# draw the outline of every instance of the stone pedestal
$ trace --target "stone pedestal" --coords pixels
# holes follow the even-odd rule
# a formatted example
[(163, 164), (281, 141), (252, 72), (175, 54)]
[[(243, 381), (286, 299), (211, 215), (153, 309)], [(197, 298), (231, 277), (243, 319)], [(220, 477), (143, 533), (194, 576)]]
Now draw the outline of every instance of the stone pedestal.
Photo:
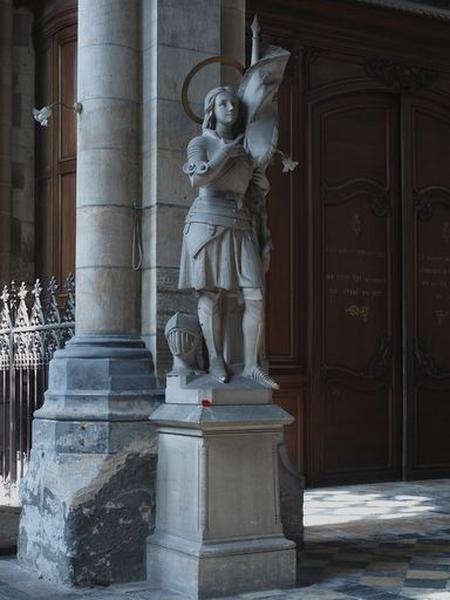
[(21, 563), (47, 578), (74, 585), (105, 585), (119, 581), (145, 579), (145, 541), (154, 517), (154, 473), (156, 466), (155, 428), (148, 420), (156, 402), (150, 355), (139, 340), (117, 336), (116, 341), (98, 338), (86, 345), (82, 339), (74, 338), (63, 351), (57, 352), (50, 365), (49, 387), (43, 407), (35, 413), (33, 425), (33, 444), (28, 472), (22, 486), (23, 509), (20, 524), (18, 556)]
[[(195, 403), (180, 403), (173, 381), (167, 392), (167, 402), (154, 412), (151, 420), (159, 426), (159, 449), (157, 483), (157, 508), (155, 533), (149, 540), (147, 552), (147, 577), (158, 586), (180, 592), (187, 598), (205, 598), (249, 591), (295, 586), (295, 544), (284, 537), (280, 517), (278, 461), (278, 442), (282, 427), (293, 420), (288, 414), (270, 401), (270, 393), (253, 383), (241, 390), (233, 380), (231, 384), (206, 388), (205, 398)], [(261, 404), (252, 403), (259, 393)], [(241, 397), (250, 402), (244, 404)]]

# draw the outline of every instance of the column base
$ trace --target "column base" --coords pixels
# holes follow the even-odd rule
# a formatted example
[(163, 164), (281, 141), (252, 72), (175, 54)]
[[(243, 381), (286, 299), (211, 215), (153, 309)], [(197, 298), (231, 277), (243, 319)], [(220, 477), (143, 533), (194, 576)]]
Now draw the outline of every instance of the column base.
[[(21, 488), (23, 509), (20, 522), (18, 546), (18, 559), (23, 566), (36, 572), (44, 578), (70, 585), (108, 585), (115, 582), (145, 579), (145, 542), (154, 518), (154, 477), (156, 470), (156, 453), (154, 431), (150, 423), (110, 423), (86, 422), (80, 423), (37, 420), (34, 424), (34, 443), (27, 474)], [(76, 446), (85, 446), (85, 451), (74, 451)]]
[(156, 431), (149, 418), (157, 402), (150, 354), (139, 340), (112, 336), (111, 342), (91, 336), (92, 345), (76, 339), (56, 354), (50, 365), (49, 386), (43, 407), (34, 414), (32, 448), (28, 470), (21, 489), (23, 507), (19, 530), (18, 557), (22, 565), (37, 572), (43, 577), (70, 585), (102, 585), (145, 578), (145, 543), (154, 521), (156, 454)]

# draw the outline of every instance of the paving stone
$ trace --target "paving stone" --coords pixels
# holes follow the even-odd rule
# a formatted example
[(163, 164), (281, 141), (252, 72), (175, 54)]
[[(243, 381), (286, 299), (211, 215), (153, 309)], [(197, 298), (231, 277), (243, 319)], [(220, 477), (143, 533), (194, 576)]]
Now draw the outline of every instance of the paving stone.
[(407, 579), (403, 582), (405, 587), (425, 588), (432, 589), (445, 589), (446, 585), (446, 580), (419, 579), (415, 578), (413, 579)]

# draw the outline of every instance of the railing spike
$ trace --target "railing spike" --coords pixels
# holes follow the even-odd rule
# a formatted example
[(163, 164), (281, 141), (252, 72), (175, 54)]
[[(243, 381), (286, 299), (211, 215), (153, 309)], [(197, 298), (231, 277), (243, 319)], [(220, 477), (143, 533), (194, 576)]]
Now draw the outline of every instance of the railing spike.
[(65, 283), (65, 290), (67, 294), (66, 300), (63, 313), (63, 322), (71, 322), (75, 320), (75, 280), (74, 276), (71, 272), (67, 277)]
[(57, 298), (59, 287), (55, 276), (52, 276), (50, 279), (47, 290), (48, 290), (49, 295), (45, 313), (46, 323), (51, 324), (61, 323), (61, 316)]
[[(28, 458), (31, 442), (31, 422), (33, 411), (42, 404), (44, 388), (42, 382), (47, 380), (47, 372), (48, 364), (56, 350), (63, 347), (65, 342), (74, 334), (75, 283), (73, 276), (68, 276), (64, 286), (67, 293), (63, 322), (58, 304), (58, 294), (59, 286), (55, 277), (51, 278), (47, 289), (48, 293), (44, 311), (42, 298), (43, 286), (38, 278), (31, 286), (23, 282), (18, 286), (14, 281), (2, 288), (0, 295), (0, 396), (9, 411), (8, 424), (14, 432), (11, 436), (3, 421), (4, 431), (9, 435), (7, 444), (0, 448), (3, 453), (3, 479), (15, 482), (23, 476)], [(16, 385), (16, 381), (27, 382), (26, 385)], [(18, 469), (17, 462), (21, 465)]]

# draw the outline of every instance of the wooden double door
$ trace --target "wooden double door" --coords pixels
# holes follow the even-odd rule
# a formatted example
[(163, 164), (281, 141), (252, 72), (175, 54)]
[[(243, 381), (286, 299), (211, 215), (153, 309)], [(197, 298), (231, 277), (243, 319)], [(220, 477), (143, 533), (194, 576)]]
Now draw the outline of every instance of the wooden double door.
[[(303, 2), (305, 9), (297, 23), (294, 9), (276, 12), (264, 2), (256, 2), (270, 40), (289, 48), (293, 55), (280, 98), (280, 146), (294, 155), (301, 165), (290, 177), (274, 173), (269, 209), (275, 248), (268, 284), (268, 348), (273, 372), (283, 385), (277, 401), (295, 415), (297, 421), (286, 433), (293, 460), (312, 485), (410, 478), (450, 476), (450, 69), (441, 59), (425, 65), (423, 57), (410, 55), (409, 43), (394, 50), (385, 30), (376, 37), (371, 10), (363, 9), (353, 15), (353, 27), (339, 26), (339, 19), (320, 19), (320, 4), (339, 14), (338, 2)], [(359, 45), (357, 24), (360, 32), (370, 28), (371, 42)], [(397, 35), (395, 17), (390, 17), (391, 36)]]
[(450, 463), (450, 112), (446, 104), (424, 97), (379, 92), (363, 93), (358, 91), (320, 102), (312, 106), (312, 166), (311, 193), (315, 236), (313, 242), (316, 268), (313, 283), (316, 302), (311, 316), (314, 324), (311, 391), (318, 404), (312, 411), (318, 446), (315, 453), (315, 470), (330, 481), (448, 475)]

